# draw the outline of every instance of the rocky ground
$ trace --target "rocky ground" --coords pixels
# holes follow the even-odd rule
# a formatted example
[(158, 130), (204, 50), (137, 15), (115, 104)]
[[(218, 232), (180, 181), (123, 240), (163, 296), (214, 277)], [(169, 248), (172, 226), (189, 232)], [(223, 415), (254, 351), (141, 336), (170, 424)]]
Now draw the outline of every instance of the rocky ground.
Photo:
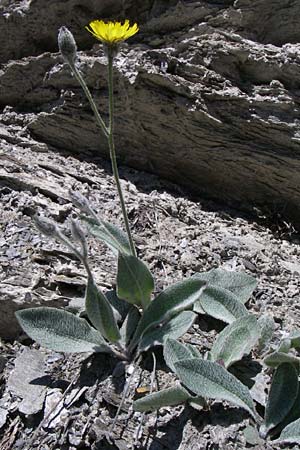
[[(76, 189), (88, 196), (99, 216), (120, 225), (120, 209), (109, 164), (100, 158), (80, 160), (69, 153), (59, 153), (34, 141), (20, 129), (7, 126), (1, 157), (1, 269), (0, 292), (2, 350), (1, 355), (1, 395), (0, 405), (1, 449), (125, 449), (134, 443), (141, 415), (130, 411), (130, 396), (113, 435), (107, 433), (120, 400), (122, 381), (114, 371), (116, 362), (106, 356), (64, 355), (39, 348), (20, 332), (13, 313), (20, 308), (42, 305), (72, 307), (81, 305), (86, 275), (82, 266), (70, 252), (59, 244), (40, 235), (33, 226), (32, 216), (37, 211), (66, 227), (70, 218), (75, 217), (77, 212), (68, 199), (68, 188)], [(129, 215), (140, 256), (146, 261), (155, 277), (157, 292), (173, 282), (214, 267), (247, 272), (258, 280), (258, 286), (247, 307), (258, 316), (267, 313), (274, 317), (277, 327), (274, 343), (283, 335), (300, 324), (299, 300), (300, 252), (299, 237), (288, 223), (274, 224), (265, 217), (244, 217), (236, 211), (198, 198), (191, 198), (178, 186), (166, 182), (154, 176), (122, 167), (121, 174)], [(209, 411), (197, 411), (187, 407), (165, 408), (157, 414), (147, 414), (142, 436), (137, 440), (144, 449), (212, 449), (277, 448), (249, 437), (245, 430), (251, 421), (246, 413), (229, 405), (214, 402)], [(90, 260), (97, 280), (104, 290), (113, 287), (115, 280), (116, 262), (112, 254), (98, 241), (89, 237)], [(201, 316), (184, 340), (196, 344), (202, 353), (209, 349), (222, 324)], [(252, 374), (258, 403), (263, 404), (270, 374), (264, 367), (260, 374)], [(141, 368), (131, 390), (133, 396), (137, 385), (148, 386), (152, 363), (151, 354), (146, 354)], [(157, 378), (160, 388), (173, 382), (157, 348), (158, 364)], [(252, 370), (249, 358), (233, 370)], [(59, 400), (59, 409), (55, 417), (47, 415)], [(260, 358), (254, 355), (252, 360), (256, 360), (262, 369)]]
[[(245, 0), (107, 0), (100, 2), (93, 0), (43, 0), (5, 1), (0, 2), (0, 37), (3, 44), (0, 50), (0, 108), (11, 107), (11, 112), (27, 114), (26, 127), (35, 138), (56, 148), (79, 153), (108, 155), (105, 142), (98, 139), (96, 127), (91, 124), (91, 111), (76, 81), (57, 53), (57, 31), (63, 24), (73, 32), (78, 46), (78, 66), (105, 117), (107, 113), (107, 66), (102, 47), (86, 30), (85, 26), (93, 19), (129, 19), (138, 23), (141, 29), (131, 40), (124, 44), (115, 62), (116, 126), (119, 155), (125, 165), (156, 174), (186, 187), (196, 193), (244, 210), (258, 206), (300, 225), (299, 203), (300, 139), (299, 117), (300, 65), (299, 27), (295, 20), (300, 14), (299, 1), (283, 0)], [(17, 120), (4, 109), (6, 123)]]

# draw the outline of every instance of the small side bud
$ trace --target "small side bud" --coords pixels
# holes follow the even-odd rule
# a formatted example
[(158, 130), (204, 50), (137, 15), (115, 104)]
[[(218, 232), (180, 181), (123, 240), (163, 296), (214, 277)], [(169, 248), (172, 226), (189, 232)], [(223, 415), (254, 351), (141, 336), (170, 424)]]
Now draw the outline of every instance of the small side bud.
[(71, 65), (74, 65), (77, 55), (77, 48), (75, 40), (72, 33), (64, 26), (62, 26), (59, 31), (58, 38), (58, 46), (61, 53), (65, 61)]
[(35, 215), (33, 218), (36, 228), (44, 235), (52, 237), (57, 235), (57, 226), (51, 221), (42, 217)]

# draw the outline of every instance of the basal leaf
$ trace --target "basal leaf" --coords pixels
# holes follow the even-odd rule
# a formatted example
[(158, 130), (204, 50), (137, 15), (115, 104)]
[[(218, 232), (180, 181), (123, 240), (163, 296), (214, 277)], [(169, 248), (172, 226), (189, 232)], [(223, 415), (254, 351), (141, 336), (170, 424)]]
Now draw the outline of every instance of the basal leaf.
[(258, 324), (261, 330), (261, 334), (258, 343), (258, 350), (262, 352), (265, 348), (266, 349), (272, 338), (275, 330), (275, 322), (272, 316), (268, 315), (262, 315), (258, 320)]
[(56, 351), (73, 353), (80, 352), (111, 352), (110, 348), (106, 343), (100, 333), (91, 327), (86, 320), (80, 318), (68, 312), (54, 308), (46, 307), (26, 309), (16, 312), (16, 316), (23, 330), (34, 340), (42, 346)]
[(279, 346), (278, 347), (277, 352), (282, 353), (289, 353), (290, 350), (292, 346), (291, 340), (287, 337), (282, 339)]
[(153, 411), (166, 406), (172, 406), (177, 405), (184, 402), (193, 396), (191, 396), (186, 389), (179, 385), (177, 386), (171, 387), (151, 394), (137, 400), (133, 404), (133, 409), (140, 412)]
[(168, 321), (174, 316), (185, 309), (191, 308), (193, 304), (199, 297), (207, 285), (202, 280), (198, 280), (195, 278), (188, 278), (169, 287), (160, 294), (152, 301), (144, 312), (143, 316), (135, 333), (131, 345), (131, 351), (136, 346), (142, 334), (148, 329), (157, 325), (161, 326)]
[(175, 372), (175, 368), (174, 366), (175, 362), (176, 362), (183, 359), (189, 359), (194, 357), (193, 353), (190, 350), (187, 346), (181, 343), (174, 339), (168, 338), (165, 343), (163, 352), (165, 361), (169, 368), (174, 372)]
[(87, 286), (86, 285), (85, 304), (86, 310), (88, 317), (91, 322), (100, 332), (105, 338), (111, 342), (117, 342), (120, 338), (120, 333), (116, 321), (113, 310), (109, 302), (105, 296), (97, 286), (91, 276), (89, 276)]
[(247, 316), (249, 314), (247, 310), (243, 304), (238, 300), (236, 296), (229, 291), (225, 289), (218, 287), (213, 286), (208, 286), (201, 295), (200, 299), (195, 303), (194, 307), (194, 311), (197, 312), (200, 305), (201, 310), (203, 310), (209, 315), (215, 318), (227, 323), (231, 323), (237, 319), (243, 316)]
[(115, 289), (112, 289), (105, 292), (105, 296), (114, 310), (115, 317), (118, 323), (119, 322), (123, 322), (131, 307), (131, 305), (125, 301), (118, 298), (117, 294)]
[(259, 433), (265, 438), (268, 432), (282, 421), (287, 415), (293, 406), (298, 393), (298, 372), (292, 364), (286, 363), (282, 363), (276, 370), (272, 380), (265, 413), (265, 421)]
[(142, 305), (143, 309), (147, 307), (151, 299), (151, 294), (154, 289), (154, 280), (147, 266), (138, 258), (136, 256), (123, 254), (119, 252), (118, 262), (117, 283), (117, 294), (119, 298), (136, 305)]
[(255, 418), (254, 404), (249, 391), (247, 387), (243, 385), (240, 381), (231, 374), (223, 367), (217, 363), (195, 358), (194, 359), (182, 360), (175, 363), (175, 370), (180, 379), (186, 387), (197, 395), (206, 398), (221, 400), (225, 400), (245, 409)]
[(159, 324), (156, 326), (150, 328), (142, 335), (141, 340), (138, 347), (139, 351), (144, 351), (153, 346), (161, 344), (164, 344), (167, 338), (171, 338), (176, 339), (180, 337), (188, 331), (194, 322), (196, 318), (196, 314), (191, 311), (183, 311), (177, 315), (161, 325)]
[(110, 249), (117, 255), (119, 251), (125, 254), (131, 254), (130, 244), (127, 235), (123, 231), (116, 226), (105, 221), (99, 219), (97, 220), (82, 214), (81, 213), (80, 217), (86, 224), (88, 230), (91, 234), (107, 244)]
[(212, 361), (222, 360), (226, 368), (235, 362), (240, 360), (244, 355), (249, 354), (252, 349), (260, 337), (260, 329), (254, 316), (249, 315), (238, 319), (229, 325), (225, 327), (223, 331), (218, 336), (210, 352)]
[(297, 358), (297, 357), (287, 353), (275, 351), (267, 356), (268, 357), (265, 357), (263, 362), (268, 366), (274, 368), (278, 367), (280, 364), (284, 363), (288, 363), (292, 364), (296, 367), (295, 368), (299, 370), (300, 365), (300, 358)]
[(300, 444), (300, 419), (299, 419), (295, 421), (286, 426), (283, 430), (278, 440), (274, 441), (274, 443), (279, 443)]
[(137, 327), (138, 324), (141, 316), (137, 308), (133, 306), (131, 306), (129, 311), (124, 321), (120, 330), (121, 340), (126, 346), (129, 343), (132, 336)]
[(300, 331), (298, 330), (294, 330), (290, 333), (289, 338), (291, 342), (291, 345), (293, 348), (298, 349), (300, 348)]
[(186, 346), (190, 351), (192, 355), (192, 357), (198, 358), (202, 358), (202, 356), (197, 347), (194, 345), (188, 343), (184, 345), (186, 345)]
[(257, 281), (253, 277), (241, 272), (227, 271), (223, 269), (213, 269), (207, 272), (203, 273), (196, 274), (195, 276), (209, 283), (209, 286), (219, 287), (230, 291), (237, 297), (240, 302), (245, 303), (249, 298), (257, 285)]
[(277, 431), (281, 431), (289, 424), (299, 419), (300, 419), (300, 385), (298, 388), (298, 393), (294, 403), (291, 409), (282, 422), (277, 426), (275, 431), (277, 435)]

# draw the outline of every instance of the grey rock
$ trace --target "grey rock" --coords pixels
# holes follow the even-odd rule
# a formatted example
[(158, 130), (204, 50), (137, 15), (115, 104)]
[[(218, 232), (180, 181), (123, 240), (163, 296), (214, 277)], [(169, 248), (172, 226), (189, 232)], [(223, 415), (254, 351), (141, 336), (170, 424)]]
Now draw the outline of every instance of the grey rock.
[[(0, 74), (0, 104), (29, 110), (34, 112), (26, 128), (36, 140), (57, 148), (88, 155), (95, 154), (108, 155), (106, 140), (100, 138), (89, 107), (77, 83), (57, 53), (48, 53), (56, 50), (56, 32), (62, 24), (68, 25), (74, 33), (80, 49), (86, 50), (95, 44), (92, 51), (79, 52), (78, 66), (85, 77), (105, 118), (107, 114), (106, 60), (100, 45), (90, 37), (83, 27), (90, 19), (102, 17), (128, 17), (139, 22), (141, 30), (129, 44), (124, 44), (115, 64), (116, 108), (116, 140), (119, 159), (124, 164), (154, 173), (188, 187), (191, 191), (242, 209), (252, 210), (256, 207), (300, 225), (299, 201), (300, 197), (299, 175), (300, 129), (298, 101), (300, 81), (300, 30), (294, 24), (300, 12), (300, 3), (286, 0), (275, 0), (272, 5), (266, 0), (209, 1), (195, 2), (160, 1), (152, 2), (113, 1), (97, 2), (58, 2), (45, 0), (2, 3), (1, 33), (6, 36), (15, 35), (13, 53), (9, 39), (2, 48), (1, 58), (5, 63)], [(21, 26), (16, 34), (16, 23)]]
[(9, 377), (7, 386), (9, 391), (21, 398), (22, 400), (19, 406), (19, 411), (24, 414), (28, 415), (35, 414), (42, 410), (45, 397), (46, 390), (41, 378), (45, 376), (46, 370), (44, 355), (39, 351), (25, 347), (21, 354), (15, 359), (15, 367)]
[(0, 408), (0, 430), (5, 424), (7, 419), (8, 413), (9, 412), (5, 409), (1, 407)]

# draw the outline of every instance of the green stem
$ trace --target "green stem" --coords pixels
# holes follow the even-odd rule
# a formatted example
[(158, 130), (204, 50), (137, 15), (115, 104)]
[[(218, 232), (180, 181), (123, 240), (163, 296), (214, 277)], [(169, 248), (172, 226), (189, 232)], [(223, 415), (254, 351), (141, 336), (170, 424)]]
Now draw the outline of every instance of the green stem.
[(109, 120), (108, 137), (108, 141), (112, 166), (113, 173), (115, 180), (120, 201), (123, 217), (132, 255), (136, 256), (136, 252), (131, 233), (129, 223), (127, 212), (125, 204), (122, 190), (119, 177), (119, 173), (117, 163), (114, 142), (114, 138), (113, 134), (114, 128), (114, 110), (113, 87), (113, 57), (108, 51), (108, 75), (109, 97)]
[(58, 229), (56, 236), (56, 237), (70, 249), (82, 263), (84, 266), (87, 272), (88, 276), (93, 278), (92, 273), (89, 266), (86, 256), (80, 253), (77, 249), (65, 235), (59, 230)]
[(108, 138), (109, 135), (109, 131), (104, 122), (99, 112), (91, 94), (86, 83), (85, 82), (79, 71), (76, 67), (75, 64), (71, 64), (69, 63), (71, 69), (75, 77), (80, 84), (90, 104), (91, 108), (93, 111), (96, 119), (105, 136)]

